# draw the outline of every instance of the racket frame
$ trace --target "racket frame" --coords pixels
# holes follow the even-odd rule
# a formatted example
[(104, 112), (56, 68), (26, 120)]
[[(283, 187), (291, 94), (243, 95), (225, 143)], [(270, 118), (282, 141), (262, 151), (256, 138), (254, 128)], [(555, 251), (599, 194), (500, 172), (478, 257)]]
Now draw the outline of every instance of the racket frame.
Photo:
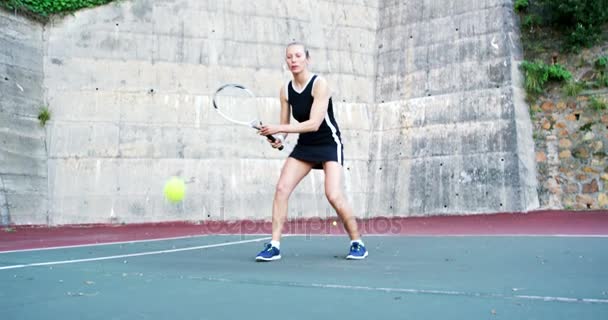
[[(239, 84), (233, 83), (229, 83), (221, 86), (216, 90), (212, 98), (212, 104), (217, 113), (224, 118), (229, 121), (233, 123), (241, 125), (246, 126), (259, 130), (261, 127), (262, 123), (259, 119), (255, 119), (248, 121), (241, 121), (233, 119), (227, 115), (222, 112), (218, 105), (216, 97), (223, 90), (229, 87), (231, 87), (243, 90), (251, 97), (254, 98), (255, 96), (251, 91), (244, 86)], [(271, 142), (275, 142), (277, 140), (283, 140), (275, 138), (273, 135), (265, 135)], [(283, 146), (281, 146), (277, 149), (283, 150)]]

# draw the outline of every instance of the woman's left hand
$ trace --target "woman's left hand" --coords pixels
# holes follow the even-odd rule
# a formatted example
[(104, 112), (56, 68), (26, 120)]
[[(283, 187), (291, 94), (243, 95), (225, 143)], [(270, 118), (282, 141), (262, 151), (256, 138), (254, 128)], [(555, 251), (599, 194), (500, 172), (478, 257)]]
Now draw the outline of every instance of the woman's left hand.
[(265, 136), (269, 135), (273, 135), (281, 132), (280, 130), (280, 126), (278, 125), (263, 125), (259, 128), (261, 129), (258, 131), (259, 134)]

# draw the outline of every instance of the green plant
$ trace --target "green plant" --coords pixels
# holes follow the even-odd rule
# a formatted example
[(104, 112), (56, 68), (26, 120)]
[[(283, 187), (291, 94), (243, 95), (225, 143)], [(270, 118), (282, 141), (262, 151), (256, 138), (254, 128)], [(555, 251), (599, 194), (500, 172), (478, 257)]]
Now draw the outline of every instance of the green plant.
[(525, 87), (526, 91), (530, 94), (539, 94), (543, 92), (544, 84), (548, 79), (548, 74), (544, 68), (542, 63), (534, 63), (525, 61), (521, 63), (521, 67), (524, 71), (525, 81)]
[(601, 99), (597, 99), (596, 97), (592, 97), (590, 100), (589, 106), (594, 110), (597, 111), (602, 111), (608, 109), (608, 106), (605, 100)]
[(577, 52), (584, 47), (589, 47), (598, 41), (599, 37), (598, 32), (592, 29), (589, 26), (585, 27), (582, 23), (578, 23), (574, 29), (568, 35), (567, 42), (569, 46), (570, 51)]
[[(538, 35), (542, 36), (556, 32), (562, 35), (556, 44), (555, 49), (562, 51), (572, 51), (576, 52), (585, 47), (589, 47), (597, 43), (603, 39), (602, 33), (604, 26), (608, 21), (608, 0), (550, 0), (522, 1), (515, 0), (515, 9), (522, 15), (521, 23), (523, 28), (530, 28), (535, 25), (540, 27), (541, 31)], [(537, 15), (540, 19), (534, 19), (532, 15)], [(523, 17), (524, 10), (529, 18)]]
[(514, 6), (515, 10), (519, 12), (525, 11), (528, 8), (529, 4), (528, 0), (516, 0)]
[(584, 88), (584, 84), (580, 82), (574, 81), (569, 81), (563, 88), (563, 94), (569, 97), (574, 97), (580, 94)]
[(595, 86), (598, 87), (608, 86), (608, 56), (601, 56), (595, 61), (594, 65), (596, 69), (598, 72), (597, 74)]
[(572, 74), (561, 65), (559, 64), (554, 64), (549, 67), (548, 70), (549, 79), (552, 80), (561, 81), (568, 80), (572, 79)]
[(525, 82), (525, 88), (528, 94), (532, 96), (535, 96), (543, 93), (545, 83), (550, 80), (557, 81), (563, 81), (572, 79), (571, 73), (558, 63), (550, 66), (541, 62), (535, 62), (523, 61), (520, 67), (524, 70)]
[(542, 24), (542, 19), (538, 15), (531, 13), (532, 14), (528, 14), (523, 18), (522, 25), (524, 28), (532, 30), (535, 26), (538, 26)]
[(0, 5), (10, 10), (21, 10), (40, 18), (48, 17), (53, 14), (68, 13), (76, 11), (83, 8), (99, 6), (114, 1), (112, 0), (0, 0)]
[(51, 113), (48, 107), (42, 107), (39, 112), (37, 117), (40, 122), (40, 125), (44, 127), (47, 121), (49, 121), (51, 117)]
[(599, 40), (602, 30), (602, 25), (608, 21), (608, 0), (538, 0), (539, 4), (545, 13), (547, 19), (547, 23), (564, 32), (567, 38), (571, 50), (577, 50), (583, 47), (588, 47), (594, 44)]
[(597, 83), (599, 87), (604, 86), (608, 87), (608, 72), (604, 71), (602, 71), (598, 73)]
[(606, 68), (608, 65), (608, 56), (600, 56), (595, 62), (595, 66), (596, 68), (601, 70)]

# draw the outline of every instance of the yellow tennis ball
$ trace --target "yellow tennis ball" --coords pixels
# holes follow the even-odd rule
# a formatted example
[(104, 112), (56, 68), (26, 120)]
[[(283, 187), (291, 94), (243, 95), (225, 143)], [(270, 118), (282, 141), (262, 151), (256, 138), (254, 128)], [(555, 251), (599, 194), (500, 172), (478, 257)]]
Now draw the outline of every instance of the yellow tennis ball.
[(167, 199), (172, 202), (177, 202), (181, 201), (184, 197), (185, 193), (185, 183), (181, 178), (173, 177), (167, 181), (164, 188), (164, 193)]
[(333, 226), (336, 226), (337, 224), (336, 220), (335, 222), (334, 220), (332, 223)]

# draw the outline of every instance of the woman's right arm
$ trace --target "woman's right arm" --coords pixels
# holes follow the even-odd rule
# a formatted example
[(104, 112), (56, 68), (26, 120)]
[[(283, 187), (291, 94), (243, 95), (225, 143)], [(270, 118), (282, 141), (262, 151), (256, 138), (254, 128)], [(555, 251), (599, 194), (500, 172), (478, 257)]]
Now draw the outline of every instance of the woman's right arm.
[[(290, 116), (291, 112), (290, 107), (285, 90), (285, 86), (282, 86), (280, 92), (280, 102), (281, 106), (280, 119), (280, 124), (283, 125), (289, 125), (290, 121)], [(283, 133), (283, 141), (284, 141), (288, 134), (289, 133)]]
[[(280, 124), (275, 127), (284, 126), (289, 126), (290, 120), (290, 106), (285, 93), (284, 87), (282, 87), (279, 94), (280, 98), (281, 111), (280, 112)], [(268, 142), (272, 145), (273, 148), (278, 148), (282, 146), (288, 134), (287, 132), (277, 132), (275, 135), (273, 132), (274, 137), (277, 138), (274, 142), (269, 139), (268, 138)], [(261, 133), (268, 125), (262, 125), (260, 134), (265, 135)]]

